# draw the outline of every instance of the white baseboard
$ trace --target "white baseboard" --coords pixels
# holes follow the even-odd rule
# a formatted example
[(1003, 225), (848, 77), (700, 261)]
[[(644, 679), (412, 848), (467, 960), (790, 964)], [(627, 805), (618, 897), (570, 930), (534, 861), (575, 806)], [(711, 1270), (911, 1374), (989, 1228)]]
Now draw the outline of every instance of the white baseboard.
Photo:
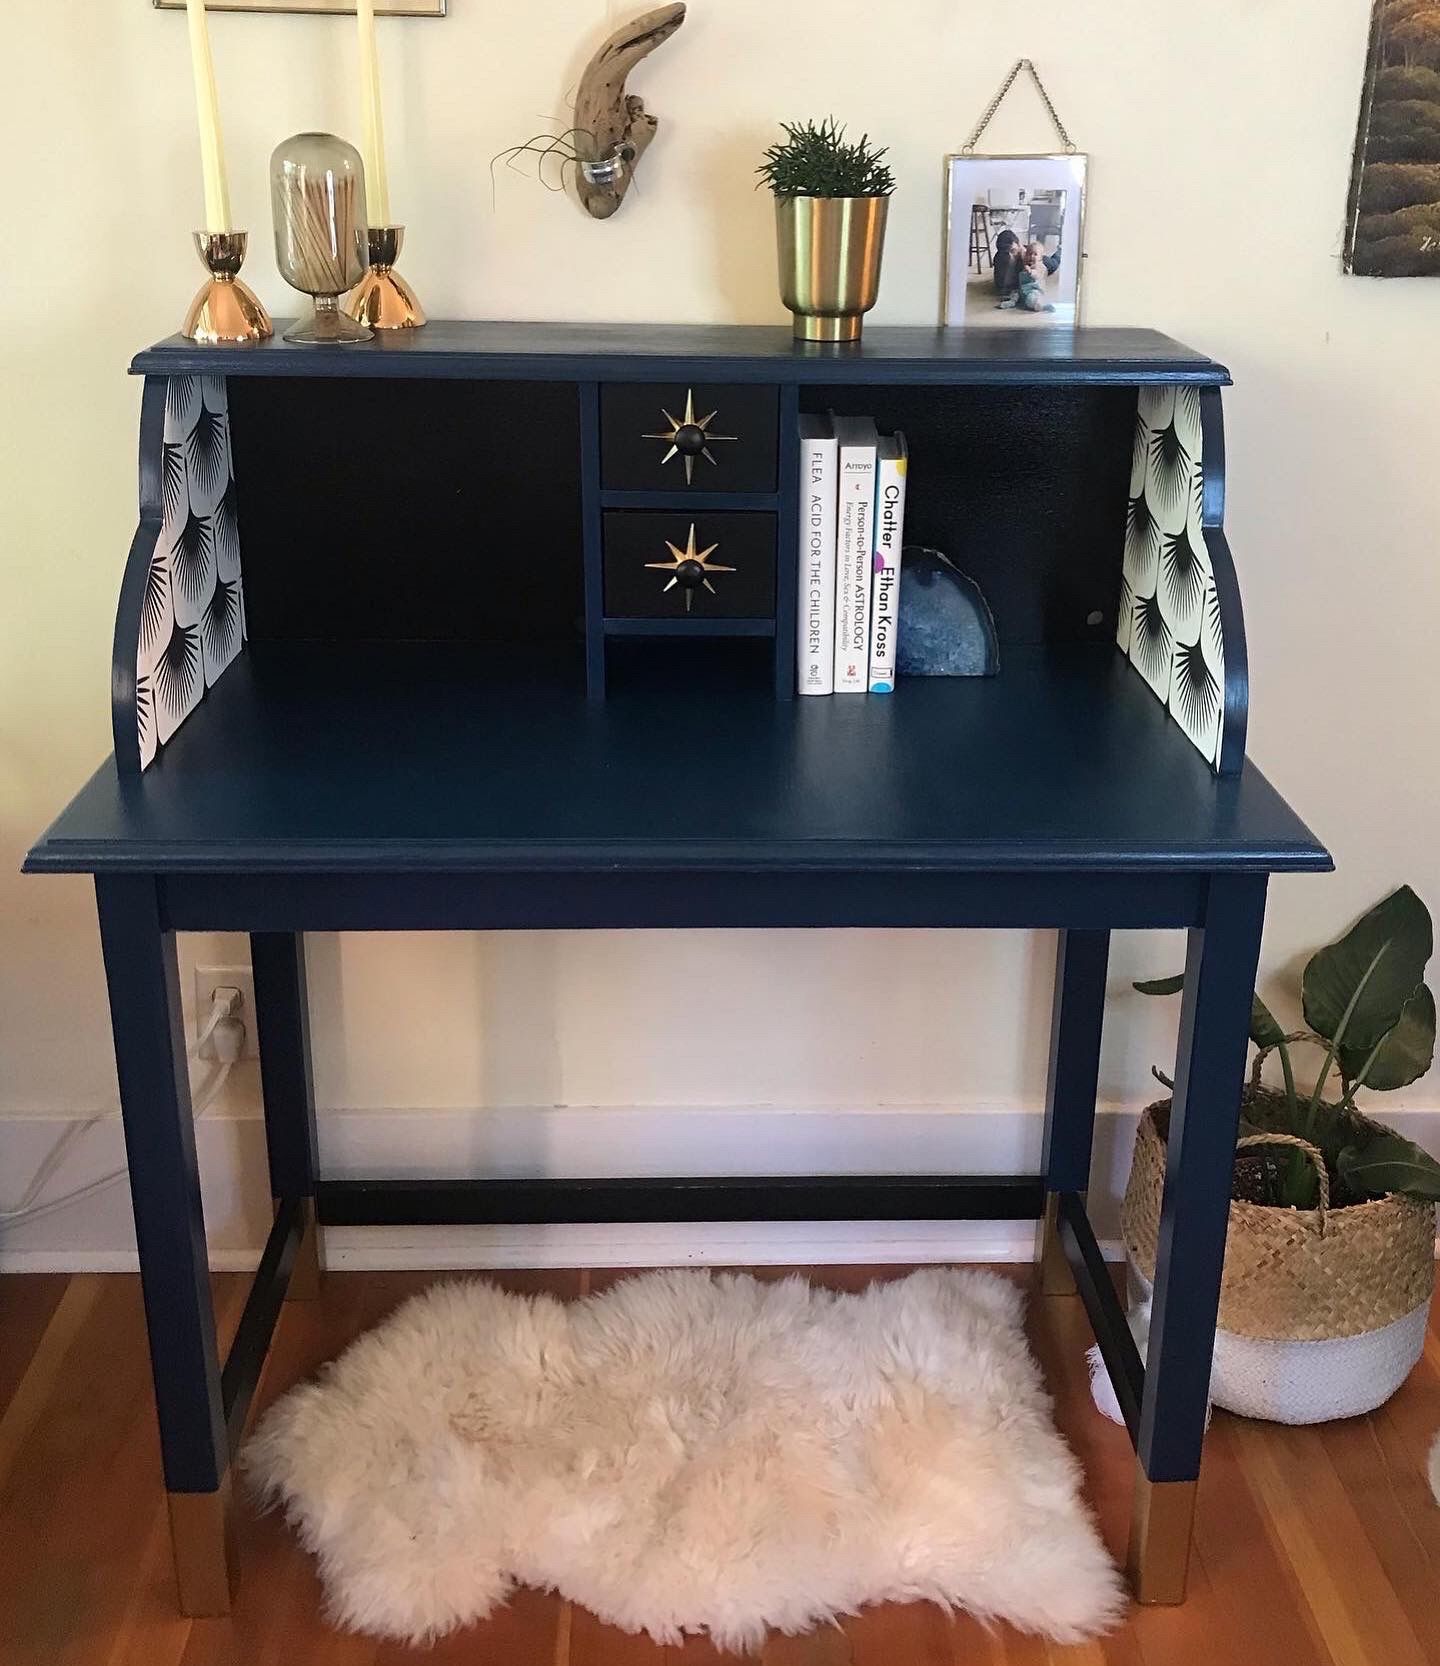
[[(486, 1110), (331, 1111), (320, 1118), (321, 1165), (328, 1176), (661, 1176), (669, 1174), (1016, 1173), (1038, 1169), (1042, 1119), (1033, 1109), (912, 1106), (827, 1109), (545, 1107)], [(325, 1236), (329, 1266), (344, 1269), (877, 1263), (917, 1261), (1025, 1261), (1034, 1253), (1032, 1222), (740, 1223), (330, 1229)], [(262, 1123), (245, 1105), (247, 1086), (196, 1125), (212, 1266), (219, 1270), (253, 1269), (269, 1227), (270, 1206)], [(137, 1266), (127, 1190), (122, 1183), (31, 1222), (0, 1223), (0, 1271), (125, 1271)], [(1116, 1254), (1117, 1215), (1138, 1111), (1109, 1105), (1099, 1114), (1090, 1192), (1092, 1216), (1107, 1254)], [(52, 1117), (0, 1118), (0, 1208), (11, 1205), (67, 1123)], [(118, 1119), (111, 1117), (78, 1142), (50, 1189), (62, 1193), (124, 1164)], [(1387, 1118), (1432, 1150), (1440, 1146), (1440, 1108), (1386, 1109)]]
[[(857, 1223), (652, 1225), (441, 1228), (416, 1229), (396, 1228), (330, 1228), (325, 1233), (326, 1265), (331, 1271), (537, 1269), (585, 1267), (882, 1265), (918, 1263), (1026, 1263), (1034, 1256), (1034, 1223)], [(63, 1250), (0, 1248), (0, 1272), (133, 1272), (139, 1269), (135, 1250)], [(212, 1249), (209, 1262), (214, 1271), (254, 1271), (260, 1251)], [(1119, 1242), (1107, 1240), (1100, 1245), (1109, 1260), (1121, 1258)]]

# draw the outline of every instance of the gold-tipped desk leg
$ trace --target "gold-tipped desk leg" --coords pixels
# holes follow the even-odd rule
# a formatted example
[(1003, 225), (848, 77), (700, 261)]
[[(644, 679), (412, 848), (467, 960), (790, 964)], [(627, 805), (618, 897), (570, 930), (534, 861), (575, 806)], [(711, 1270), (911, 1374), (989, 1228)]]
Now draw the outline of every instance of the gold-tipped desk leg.
[(1185, 1600), (1198, 1483), (1194, 1481), (1154, 1482), (1147, 1477), (1137, 1459), (1134, 1499), (1126, 1567), (1137, 1603), (1144, 1605), (1179, 1605)]
[(302, 1200), (302, 1234), (284, 1296), (286, 1301), (311, 1301), (319, 1298), (324, 1267), (323, 1246), (314, 1196)]
[(179, 1608), (186, 1617), (197, 1618), (229, 1615), (238, 1572), (234, 1527), (234, 1517), (230, 1483), (227, 1477), (215, 1493), (168, 1493), (167, 1500)]
[(1059, 1193), (1047, 1192), (1044, 1213), (1039, 1224), (1038, 1261), (1040, 1293), (1047, 1296), (1072, 1296), (1077, 1294), (1077, 1287), (1059, 1235)]

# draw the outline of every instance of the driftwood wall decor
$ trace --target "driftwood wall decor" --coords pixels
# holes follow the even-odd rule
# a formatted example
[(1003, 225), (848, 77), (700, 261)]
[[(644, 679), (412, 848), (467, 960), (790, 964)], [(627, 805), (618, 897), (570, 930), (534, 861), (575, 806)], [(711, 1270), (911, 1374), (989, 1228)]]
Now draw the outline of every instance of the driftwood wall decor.
[(677, 31), (687, 15), (684, 3), (672, 3), (648, 11), (613, 33), (592, 57), (581, 78), (575, 101), (576, 132), (593, 141), (592, 163), (581, 154), (577, 185), (582, 202), (593, 218), (607, 219), (619, 208), (639, 160), (654, 137), (658, 119), (646, 112), (642, 98), (626, 92), (626, 80), (633, 68)]
[[(574, 125), (561, 132), (540, 133), (497, 154), (491, 161), (492, 184), (496, 164), (503, 160), (513, 168), (523, 154), (535, 155), (540, 182), (556, 192), (564, 190), (567, 168), (574, 166), (577, 193), (590, 216), (606, 220), (618, 211), (639, 159), (654, 138), (658, 120), (646, 112), (642, 98), (626, 92), (626, 81), (632, 69), (676, 32), (686, 17), (686, 4), (673, 2), (644, 13), (613, 33), (591, 58), (580, 79), (574, 105)], [(546, 163), (558, 158), (558, 180), (553, 168), (547, 178)]]

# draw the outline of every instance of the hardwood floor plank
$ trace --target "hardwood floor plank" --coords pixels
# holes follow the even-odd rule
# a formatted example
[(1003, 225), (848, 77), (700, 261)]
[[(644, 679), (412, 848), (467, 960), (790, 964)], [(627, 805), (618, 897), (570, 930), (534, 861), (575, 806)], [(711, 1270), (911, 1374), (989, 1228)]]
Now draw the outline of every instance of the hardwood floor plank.
[[(1010, 1633), (989, 1632), (967, 1615), (948, 1616), (931, 1602), (870, 1607), (844, 1622), (843, 1633), (851, 1653), (837, 1657), (849, 1666), (889, 1666), (900, 1661), (912, 1666), (949, 1666), (960, 1659), (978, 1666), (1008, 1666), (1011, 1657), (1005, 1649)], [(1033, 1659), (1044, 1662), (1043, 1651)]]
[(18, 1379), (0, 1422), (0, 1495), (24, 1444), (39, 1421), (58, 1396), (60, 1374), (78, 1336), (83, 1332), (105, 1288), (103, 1275), (80, 1275), (71, 1279), (56, 1305), (37, 1342), (30, 1362)]
[(4, 1413), (37, 1348), (55, 1310), (67, 1290), (72, 1274), (0, 1274), (0, 1416)]
[[(1300, 1576), (1274, 1535), (1268, 1532), (1263, 1504), (1249, 1478), (1235, 1435), (1241, 1421), (1216, 1411), (1207, 1439), (1198, 1500), (1194, 1559), (1207, 1596), (1202, 1611), (1209, 1616), (1222, 1661), (1277, 1660), (1288, 1666), (1332, 1666), (1332, 1656), (1302, 1589)], [(1160, 1666), (1152, 1642), (1161, 1614), (1192, 1612), (1189, 1603), (1180, 1611), (1147, 1610), (1158, 1618), (1142, 1631), (1142, 1647), (1148, 1666)]]
[[(570, 1656), (570, 1645), (573, 1622), (573, 1605), (567, 1601), (562, 1601), (557, 1619), (552, 1659), (555, 1666), (569, 1666)], [(588, 1287), (586, 1277), (582, 1272), (580, 1290), (582, 1296), (587, 1293)]]
[(1325, 1451), (1322, 1435), (1315, 1429), (1252, 1424), (1236, 1419), (1236, 1432), (1247, 1473), (1266, 1507), (1270, 1525), (1297, 1572), (1301, 1588), (1337, 1666), (1369, 1666), (1380, 1660), (1391, 1666), (1425, 1666), (1427, 1656), (1390, 1587)]
[[(846, 1628), (826, 1625), (799, 1637), (771, 1635), (760, 1652), (761, 1666), (854, 1666), (854, 1637)], [(914, 1655), (892, 1654), (889, 1659), (913, 1660)]]
[(1344, 1420), (1321, 1430), (1323, 1446), (1384, 1577), (1398, 1601), (1427, 1659), (1440, 1662), (1440, 1606), (1434, 1599), (1440, 1588), (1440, 1567), (1432, 1557), (1431, 1546), (1440, 1546), (1440, 1534), (1416, 1531), (1418, 1521), (1438, 1514), (1424, 1477), (1403, 1441), (1396, 1446), (1383, 1440), (1379, 1418)]
[(1102, 1640), (1093, 1640), (1081, 1644), (1067, 1645), (1048, 1643), (1046, 1647), (1046, 1660), (1056, 1666), (1107, 1666), (1107, 1652)]
[(572, 1605), (568, 1666), (723, 1666), (735, 1666), (734, 1657), (720, 1654), (706, 1638), (691, 1637), (679, 1646), (655, 1644), (648, 1636), (628, 1633), (605, 1623), (580, 1605)]
[(1430, 1450), (1440, 1430), (1440, 1346), (1436, 1340), (1436, 1327), (1440, 1325), (1440, 1312), (1433, 1315), (1425, 1353), (1402, 1388), (1388, 1403), (1363, 1421), (1373, 1429), (1402, 1518), (1428, 1558), (1440, 1589), (1440, 1511), (1427, 1481)]
[[(86, 1304), (82, 1321), (66, 1334), (68, 1291), (41, 1346), (41, 1355), (65, 1342), (43, 1409), (14, 1458), (0, 1505), (0, 1610), (10, 1623), (0, 1633), (0, 1662), (7, 1666), (94, 1666), (97, 1661), (145, 1660), (147, 1666), (164, 1666), (177, 1661), (189, 1624), (176, 1614), (164, 1520), (165, 1509), (138, 1278), (96, 1274), (93, 1294), (87, 1277), (75, 1285)], [(217, 1326), (232, 1329), (243, 1303), (244, 1280), (217, 1280)], [(163, 1555), (150, 1555), (157, 1536)], [(23, 1383), (11, 1410), (27, 1391)]]
[(191, 1622), (177, 1612), (167, 1512), (163, 1508), (152, 1511), (146, 1530), (138, 1537), (133, 1576), (126, 1605), (115, 1625), (112, 1646), (105, 1658), (105, 1666), (179, 1666), (189, 1639)]

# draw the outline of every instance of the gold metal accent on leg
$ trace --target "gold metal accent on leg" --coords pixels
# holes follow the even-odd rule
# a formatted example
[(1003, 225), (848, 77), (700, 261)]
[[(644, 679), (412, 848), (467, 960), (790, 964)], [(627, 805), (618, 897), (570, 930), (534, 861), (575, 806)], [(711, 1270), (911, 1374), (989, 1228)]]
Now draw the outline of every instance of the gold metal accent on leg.
[(230, 1481), (226, 1477), (217, 1491), (206, 1493), (170, 1492), (167, 1496), (170, 1529), (180, 1611), (189, 1618), (214, 1617), (229, 1615), (238, 1571)]
[(317, 1299), (321, 1292), (321, 1278), (324, 1268), (322, 1239), (317, 1216), (315, 1198), (309, 1197), (302, 1200), (302, 1233), (285, 1296), (286, 1301), (307, 1301)]
[(1126, 1568), (1137, 1602), (1143, 1605), (1180, 1605), (1185, 1599), (1197, 1490), (1197, 1481), (1151, 1482), (1137, 1459), (1135, 1488)]
[(1038, 1258), (1040, 1292), (1048, 1296), (1072, 1296), (1077, 1294), (1077, 1287), (1060, 1239), (1059, 1228), (1059, 1193), (1047, 1192), (1044, 1213), (1039, 1224)]

